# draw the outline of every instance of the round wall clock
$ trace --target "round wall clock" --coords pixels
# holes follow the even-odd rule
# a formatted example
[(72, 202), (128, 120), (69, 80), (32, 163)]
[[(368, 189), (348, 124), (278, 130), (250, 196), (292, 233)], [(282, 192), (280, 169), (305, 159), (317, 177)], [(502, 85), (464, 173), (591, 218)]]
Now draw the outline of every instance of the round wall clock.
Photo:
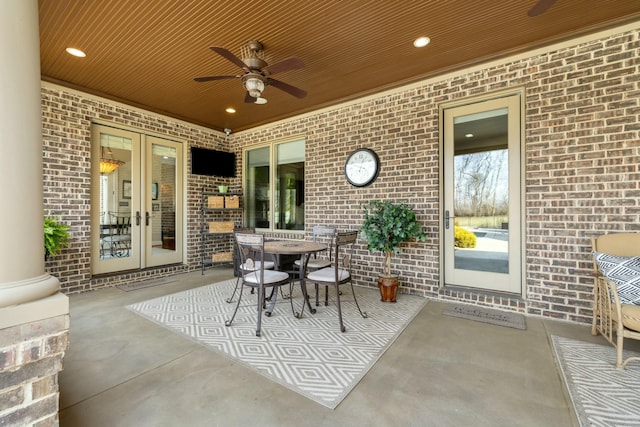
[(378, 176), (380, 165), (378, 156), (373, 150), (362, 148), (354, 151), (349, 155), (345, 163), (345, 169), (344, 171), (347, 181), (354, 186), (359, 187), (363, 187), (372, 183)]

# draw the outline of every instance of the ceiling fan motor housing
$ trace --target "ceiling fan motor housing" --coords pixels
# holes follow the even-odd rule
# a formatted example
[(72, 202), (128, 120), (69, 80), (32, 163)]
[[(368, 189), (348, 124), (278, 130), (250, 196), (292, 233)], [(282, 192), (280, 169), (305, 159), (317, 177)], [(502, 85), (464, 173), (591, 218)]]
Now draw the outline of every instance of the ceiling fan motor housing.
[(243, 58), (243, 62), (246, 64), (249, 69), (253, 70), (258, 71), (267, 65), (265, 61), (260, 58), (256, 57), (246, 57), (248, 58)]
[(263, 68), (267, 66), (267, 63), (264, 59), (264, 48), (263, 44), (256, 40), (250, 40), (242, 50), (243, 61), (249, 69), (259, 72)]

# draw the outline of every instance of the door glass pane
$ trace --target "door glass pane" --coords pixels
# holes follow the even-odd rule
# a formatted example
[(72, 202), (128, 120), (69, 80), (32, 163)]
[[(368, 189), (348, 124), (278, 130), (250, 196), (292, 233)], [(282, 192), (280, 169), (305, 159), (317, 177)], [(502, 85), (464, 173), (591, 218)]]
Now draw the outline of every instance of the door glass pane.
[(304, 166), (305, 146), (304, 141), (295, 141), (297, 142), (283, 143), (278, 145), (276, 150), (277, 162), (276, 193), (275, 203), (276, 219), (276, 229), (304, 230)]
[(269, 219), (270, 211), (270, 193), (269, 189), (270, 169), (269, 165), (270, 159), (270, 151), (268, 146), (247, 151), (247, 160), (245, 184), (245, 190), (246, 216), (247, 226), (258, 228), (270, 228), (270, 223)]
[(131, 222), (132, 174), (132, 140), (124, 137), (101, 133), (100, 139), (100, 259), (129, 258), (134, 256), (132, 247)]
[(172, 252), (176, 251), (176, 232), (177, 228), (176, 217), (176, 192), (177, 174), (176, 170), (177, 160), (177, 151), (175, 147), (157, 144), (152, 144), (151, 174), (152, 178), (150, 193), (152, 207), (151, 212), (152, 251), (155, 253)]
[(508, 142), (507, 108), (454, 117), (454, 258), (455, 268), (459, 269), (503, 273), (509, 273), (508, 251), (509, 247), (509, 217)]

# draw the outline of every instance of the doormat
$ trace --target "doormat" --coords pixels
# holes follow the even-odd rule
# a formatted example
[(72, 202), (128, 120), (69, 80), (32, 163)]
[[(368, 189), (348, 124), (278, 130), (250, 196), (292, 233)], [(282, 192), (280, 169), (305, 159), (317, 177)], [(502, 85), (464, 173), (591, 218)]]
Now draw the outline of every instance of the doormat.
[(126, 292), (134, 291), (137, 290), (175, 282), (175, 279), (166, 277), (162, 278), (149, 280), (130, 283), (119, 285), (116, 287)]
[[(619, 370), (615, 368), (616, 351), (612, 346), (589, 343), (552, 335), (552, 342), (558, 364), (560, 368), (564, 382), (570, 396), (581, 427), (594, 426), (640, 426), (640, 364), (632, 362), (628, 364), (625, 370)], [(625, 350), (624, 357), (634, 356), (639, 354)]]
[(524, 315), (516, 313), (507, 312), (469, 305), (459, 304), (461, 305), (449, 305), (443, 312), (444, 315), (462, 318), (475, 321), (519, 329), (526, 330), (526, 324)]

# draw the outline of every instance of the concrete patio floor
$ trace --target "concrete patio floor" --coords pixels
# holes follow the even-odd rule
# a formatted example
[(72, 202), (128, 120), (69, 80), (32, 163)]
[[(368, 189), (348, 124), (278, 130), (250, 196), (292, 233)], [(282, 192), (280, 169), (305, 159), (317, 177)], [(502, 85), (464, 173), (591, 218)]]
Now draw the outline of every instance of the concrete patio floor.
[(320, 405), (199, 344), (144, 319), (124, 308), (129, 304), (215, 282), (232, 277), (231, 269), (209, 269), (203, 275), (198, 271), (174, 277), (175, 282), (129, 292), (111, 288), (70, 296), (71, 314), (70, 345), (60, 377), (60, 423), (61, 427), (143, 426), (427, 426), (575, 426), (577, 421), (554, 358), (550, 337), (556, 335), (603, 344), (605, 339), (591, 336), (589, 326), (532, 317), (528, 317), (525, 331), (441, 315), (447, 303), (431, 300), (335, 411)]

